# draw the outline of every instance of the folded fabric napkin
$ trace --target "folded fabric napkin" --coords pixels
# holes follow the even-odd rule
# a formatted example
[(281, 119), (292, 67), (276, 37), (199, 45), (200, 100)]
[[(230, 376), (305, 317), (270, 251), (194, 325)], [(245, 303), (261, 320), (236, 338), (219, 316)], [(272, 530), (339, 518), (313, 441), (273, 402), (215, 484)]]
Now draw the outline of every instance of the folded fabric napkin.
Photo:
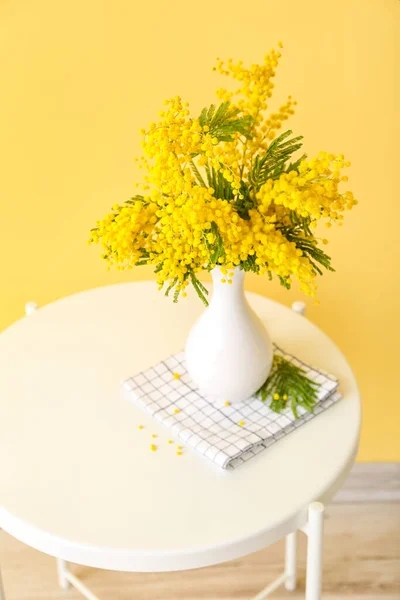
[(293, 431), (326, 409), (340, 399), (341, 395), (338, 391), (338, 380), (331, 375), (306, 364), (274, 345), (274, 352), (303, 369), (309, 378), (319, 384), (317, 402), (313, 412), (309, 412), (302, 407), (298, 407), (299, 418), (295, 419), (289, 406), (278, 415), (268, 407), (270, 401), (263, 402), (255, 397), (244, 402), (236, 403), (228, 406), (215, 404), (202, 395), (191, 380), (187, 371), (183, 352), (174, 354), (150, 368), (122, 382), (123, 389), (127, 398), (143, 408), (156, 419), (161, 422), (186, 444), (211, 460), (221, 468), (232, 469), (243, 463)]

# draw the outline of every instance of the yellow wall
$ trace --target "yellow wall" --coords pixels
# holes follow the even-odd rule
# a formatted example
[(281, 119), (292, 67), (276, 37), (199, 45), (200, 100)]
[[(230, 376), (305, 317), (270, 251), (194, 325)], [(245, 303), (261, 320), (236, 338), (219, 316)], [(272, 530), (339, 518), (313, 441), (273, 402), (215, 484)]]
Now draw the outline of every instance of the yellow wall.
[[(0, 329), (21, 316), (26, 299), (43, 303), (83, 289), (131, 278), (149, 278), (147, 269), (128, 274), (107, 273), (96, 250), (85, 246), (89, 228), (112, 204), (129, 198), (137, 175), (132, 159), (139, 151), (138, 128), (153, 120), (164, 98), (180, 92), (197, 110), (214, 99), (212, 91), (224, 83), (211, 69), (216, 56), (238, 58), (255, 63), (281, 38), (285, 46), (276, 87), (275, 103), (292, 93), (299, 101), (298, 111), (290, 126), (306, 137), (306, 150), (311, 154), (321, 149), (343, 153), (352, 160), (351, 185), (360, 202), (341, 229), (331, 230), (330, 250), (338, 272), (320, 279), (320, 307), (309, 306), (309, 315), (346, 353), (358, 377), (365, 407), (360, 460), (400, 460), (398, 375), (399, 317), (398, 237), (400, 214), (398, 197), (399, 121), (400, 2), (396, 0), (301, 0), (254, 0), (246, 3), (239, 0), (181, 0), (142, 2), (118, 0), (18, 1), (0, 1), (0, 48), (1, 224), (0, 247), (1, 266)], [(289, 293), (263, 278), (250, 277), (248, 288), (288, 304), (299, 295), (294, 291)]]

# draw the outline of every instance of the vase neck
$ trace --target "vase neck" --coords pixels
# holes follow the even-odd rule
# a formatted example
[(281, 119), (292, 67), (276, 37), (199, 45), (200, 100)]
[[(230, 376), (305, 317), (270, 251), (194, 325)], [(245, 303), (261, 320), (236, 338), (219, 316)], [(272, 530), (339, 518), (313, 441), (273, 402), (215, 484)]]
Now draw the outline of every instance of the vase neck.
[[(244, 291), (244, 282), (245, 272), (237, 267), (233, 270), (233, 277), (229, 278), (221, 272), (220, 267), (215, 267), (211, 272), (213, 283), (213, 293), (211, 302), (214, 304), (220, 300), (226, 303), (227, 301), (236, 302), (246, 302)], [(228, 283), (228, 279), (231, 279), (232, 283)]]

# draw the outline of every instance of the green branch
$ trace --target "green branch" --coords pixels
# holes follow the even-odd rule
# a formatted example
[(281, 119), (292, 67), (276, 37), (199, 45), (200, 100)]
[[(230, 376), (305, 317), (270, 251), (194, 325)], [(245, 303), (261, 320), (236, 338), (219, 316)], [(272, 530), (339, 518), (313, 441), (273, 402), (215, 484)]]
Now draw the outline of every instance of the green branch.
[(298, 411), (300, 405), (308, 411), (312, 412), (317, 400), (317, 391), (320, 386), (305, 375), (305, 371), (280, 356), (275, 355), (270, 375), (261, 387), (256, 394), (264, 402), (270, 399), (270, 408), (275, 412), (280, 413), (289, 405), (295, 418), (299, 418)]
[(240, 132), (246, 139), (251, 139), (252, 135), (252, 128), (254, 124), (254, 120), (250, 115), (240, 116), (240, 109), (232, 107), (229, 101), (225, 101), (218, 108), (213, 104), (209, 107), (202, 110), (199, 118), (199, 122), (202, 127), (209, 126), (209, 133), (220, 141), (233, 141), (233, 135)]
[[(256, 191), (269, 179), (277, 179), (284, 170), (287, 162), (294, 153), (302, 147), (302, 141), (303, 137), (299, 136), (288, 139), (292, 135), (292, 131), (288, 130), (275, 139), (270, 145), (263, 156), (256, 155), (251, 172), (249, 174), (249, 182), (252, 188)], [(304, 155), (297, 161), (289, 165), (288, 169), (292, 170), (297, 167), (300, 162), (306, 156)]]

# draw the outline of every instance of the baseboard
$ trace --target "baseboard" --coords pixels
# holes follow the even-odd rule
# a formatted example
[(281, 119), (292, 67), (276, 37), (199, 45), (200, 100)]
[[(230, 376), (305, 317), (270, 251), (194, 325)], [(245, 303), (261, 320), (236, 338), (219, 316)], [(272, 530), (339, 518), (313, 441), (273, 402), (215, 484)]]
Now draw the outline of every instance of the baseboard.
[(341, 503), (372, 502), (391, 502), (400, 501), (400, 463), (374, 463), (356, 463), (346, 481), (342, 489), (338, 492), (333, 501)]

